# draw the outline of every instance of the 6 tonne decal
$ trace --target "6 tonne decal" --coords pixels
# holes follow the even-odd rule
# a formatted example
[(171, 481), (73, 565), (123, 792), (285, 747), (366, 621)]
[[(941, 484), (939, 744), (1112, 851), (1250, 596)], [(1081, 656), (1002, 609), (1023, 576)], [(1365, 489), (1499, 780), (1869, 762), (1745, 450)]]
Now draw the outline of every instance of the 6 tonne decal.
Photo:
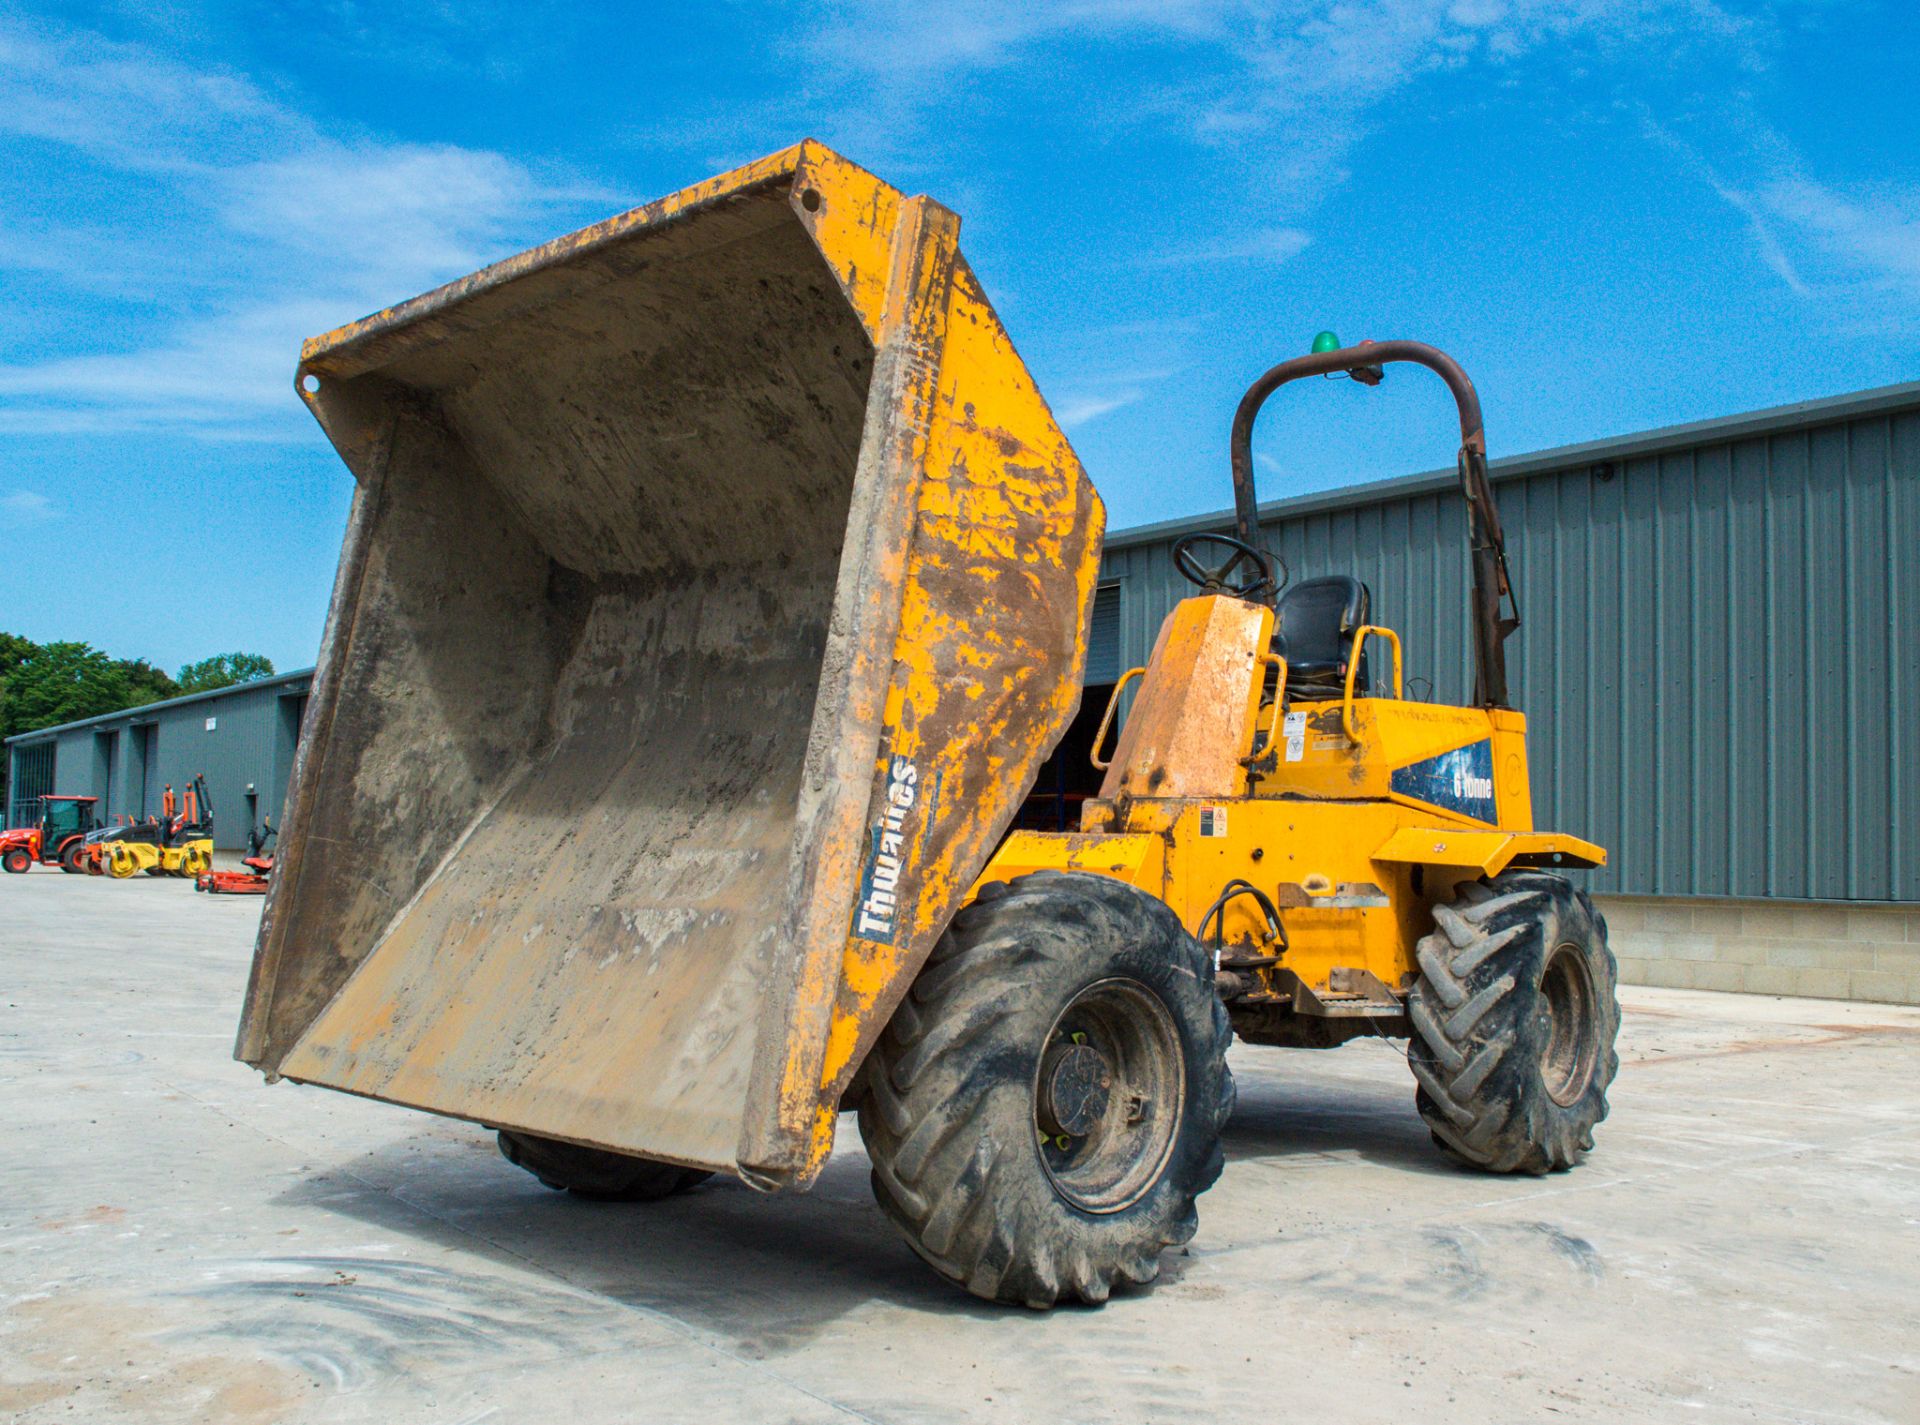
[(1392, 771), (1391, 787), (1394, 792), (1485, 822), (1495, 823), (1498, 819), (1493, 776), (1492, 741), (1483, 740)]
[(897, 894), (904, 850), (906, 817), (917, 801), (917, 766), (907, 757), (895, 756), (890, 760), (883, 813), (873, 828), (873, 848), (861, 886), (855, 921), (855, 933), (862, 938), (889, 944), (893, 943), (898, 909)]

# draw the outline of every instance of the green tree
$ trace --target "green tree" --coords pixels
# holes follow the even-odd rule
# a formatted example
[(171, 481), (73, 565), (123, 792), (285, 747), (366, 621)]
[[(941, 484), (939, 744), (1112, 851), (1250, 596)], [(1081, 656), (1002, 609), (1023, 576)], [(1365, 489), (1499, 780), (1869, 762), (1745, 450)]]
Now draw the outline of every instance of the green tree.
[[(6, 691), (9, 679), (14, 670), (37, 650), (37, 644), (21, 636), (0, 632), (0, 739), (21, 730), (11, 725), (6, 716)], [(10, 758), (0, 749), (0, 820), (4, 820), (4, 813), (7, 806), (7, 785), (10, 772)]]
[(15, 668), (35, 651), (38, 646), (30, 640), (10, 633), (0, 632), (0, 685), (2, 685)]
[(214, 656), (182, 667), (177, 680), (179, 693), (188, 694), (213, 690), (272, 676), (275, 670), (271, 661), (262, 655), (246, 653), (229, 653)]
[(162, 669), (143, 659), (117, 660), (128, 679), (130, 694), (129, 706), (138, 706), (179, 696), (183, 691), (179, 684)]
[(4, 690), (0, 690), (0, 728), (10, 735), (118, 710), (128, 705), (131, 690), (124, 667), (84, 642), (55, 642), (36, 647), (6, 675)]

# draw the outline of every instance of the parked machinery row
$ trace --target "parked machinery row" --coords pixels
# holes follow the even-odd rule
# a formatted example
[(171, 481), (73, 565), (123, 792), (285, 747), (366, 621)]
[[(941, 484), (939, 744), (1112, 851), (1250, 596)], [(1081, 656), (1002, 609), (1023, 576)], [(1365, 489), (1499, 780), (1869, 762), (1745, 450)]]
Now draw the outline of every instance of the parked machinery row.
[(214, 807), (203, 775), (197, 775), (178, 797), (170, 784), (164, 789), (160, 815), (108, 824), (101, 819), (98, 797), (48, 794), (39, 798), (40, 815), (32, 826), (0, 832), (0, 865), (7, 873), (22, 874), (37, 864), (57, 866), (67, 874), (92, 874), (122, 881), (140, 875), (194, 879), (197, 889), (222, 893), (263, 893), (273, 858), (261, 854), (275, 832), (270, 823), (250, 833), (246, 872), (220, 872), (213, 869)]

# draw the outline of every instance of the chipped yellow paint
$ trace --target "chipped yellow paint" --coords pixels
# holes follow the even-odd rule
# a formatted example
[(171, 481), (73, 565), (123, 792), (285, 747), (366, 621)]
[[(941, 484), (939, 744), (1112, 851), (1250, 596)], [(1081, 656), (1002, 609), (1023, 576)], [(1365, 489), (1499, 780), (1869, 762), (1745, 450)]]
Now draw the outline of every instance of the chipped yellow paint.
[(1108, 834), (1078, 833), (1065, 836), (1029, 831), (1016, 831), (1008, 837), (967, 895), (970, 901), (982, 886), (1042, 870), (1076, 871), (1108, 876), (1136, 886), (1158, 897), (1165, 896), (1166, 843), (1162, 837), (1144, 832)]
[(1272, 640), (1273, 613), (1267, 607), (1220, 595), (1205, 595), (1180, 602), (1163, 624), (1101, 787), (1100, 798), (1111, 800), (1124, 795), (1171, 799), (1187, 797), (1236, 797), (1245, 794), (1247, 779), (1242, 763), (1250, 749), (1261, 701), (1263, 658)]
[[(964, 260), (953, 272), (936, 402), (928, 438), (883, 739), (874, 768), (877, 807), (895, 757), (912, 763), (925, 810), (913, 856), (899, 877), (901, 920), (891, 942), (852, 935), (847, 941), (821, 1075), (810, 1171), (830, 1150), (840, 1094), (1025, 794), (1039, 756), (1055, 741), (1075, 711), (1104, 520), (1103, 506)], [(1063, 683), (1052, 672), (1070, 659), (1074, 677)]]
[(789, 151), (797, 154), (792, 202), (871, 338), (879, 345), (887, 318), (894, 241), (901, 214), (902, 197), (899, 191), (819, 144), (810, 140)]

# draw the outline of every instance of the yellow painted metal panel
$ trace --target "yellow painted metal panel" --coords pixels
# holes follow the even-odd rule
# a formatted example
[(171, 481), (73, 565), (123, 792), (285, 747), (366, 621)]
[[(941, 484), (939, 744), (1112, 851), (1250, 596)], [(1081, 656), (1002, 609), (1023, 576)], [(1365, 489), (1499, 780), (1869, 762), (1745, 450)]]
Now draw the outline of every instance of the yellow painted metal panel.
[(1597, 867), (1605, 864), (1607, 854), (1600, 846), (1563, 833), (1513, 833), (1497, 831), (1468, 831), (1453, 827), (1412, 826), (1400, 829), (1375, 852), (1375, 859), (1386, 862), (1471, 868), (1484, 875), (1497, 875), (1518, 857), (1536, 858), (1571, 867)]
[(1273, 616), (1269, 608), (1226, 596), (1208, 595), (1183, 600), (1165, 620), (1099, 792), (1103, 800), (1124, 796), (1174, 798), (1197, 796), (1231, 797), (1243, 794), (1247, 778), (1241, 761), (1250, 751), (1261, 694), (1262, 659), (1271, 643)]

